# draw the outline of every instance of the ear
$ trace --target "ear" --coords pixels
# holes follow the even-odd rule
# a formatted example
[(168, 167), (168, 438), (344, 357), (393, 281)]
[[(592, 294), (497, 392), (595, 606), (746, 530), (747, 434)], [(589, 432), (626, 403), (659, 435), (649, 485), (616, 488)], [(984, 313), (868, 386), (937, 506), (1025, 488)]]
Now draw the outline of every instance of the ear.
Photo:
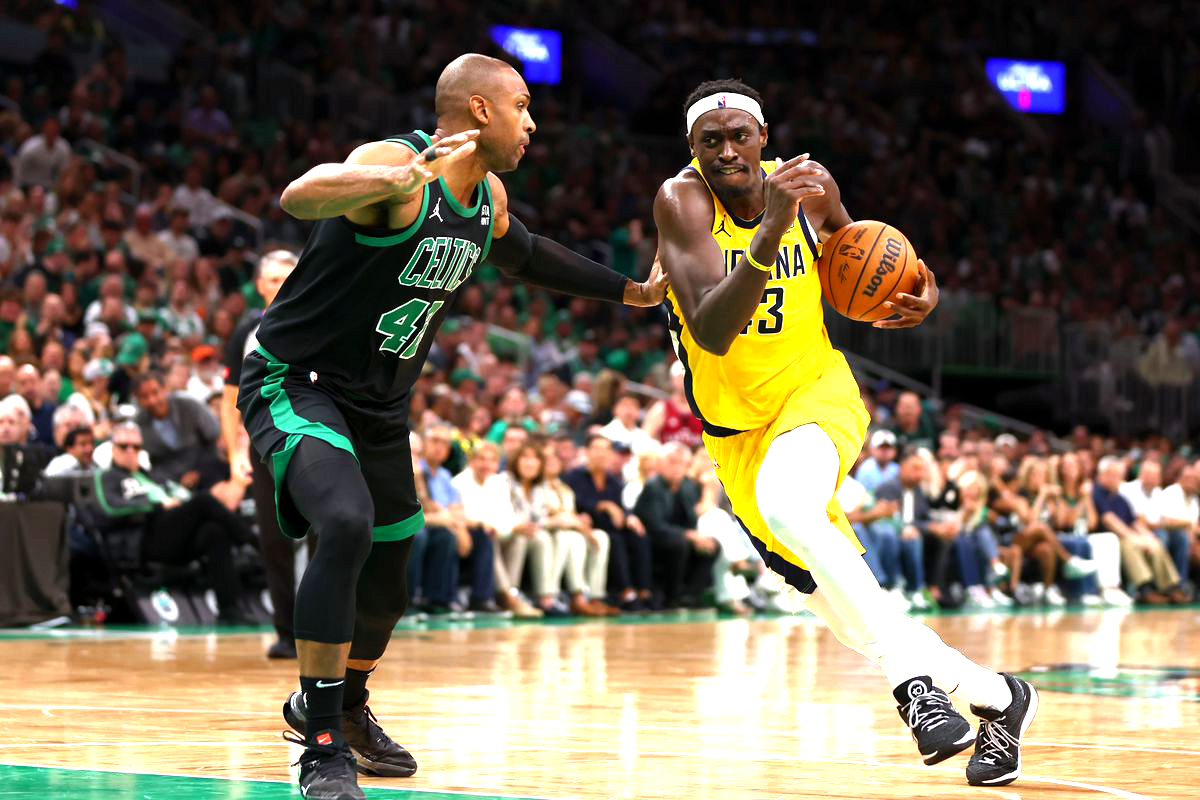
[(690, 133), (685, 135), (685, 140), (689, 149), (689, 151), (693, 158), (696, 158), (697, 156), (695, 149), (693, 145), (690, 137)]
[(768, 125), (764, 123), (760, 127), (760, 146), (765, 147), (767, 143), (768, 139)]
[(472, 95), (469, 99), (468, 104), (471, 115), (481, 128), (487, 125), (490, 120), (490, 113), (487, 105), (487, 101), (480, 95)]

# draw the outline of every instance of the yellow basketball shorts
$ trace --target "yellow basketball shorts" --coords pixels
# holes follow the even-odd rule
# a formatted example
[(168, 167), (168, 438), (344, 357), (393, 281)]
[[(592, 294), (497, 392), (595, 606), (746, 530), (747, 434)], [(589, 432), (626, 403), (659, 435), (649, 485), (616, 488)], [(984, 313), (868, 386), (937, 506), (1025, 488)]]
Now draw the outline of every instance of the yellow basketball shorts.
[[(843, 356), (835, 350), (824, 373), (815, 383), (798, 390), (787, 399), (776, 419), (763, 427), (726, 437), (703, 435), (705, 446), (732, 504), (734, 514), (769, 568), (776, 572), (802, 593), (812, 593), (815, 583), (801, 560), (775, 539), (758, 508), (756, 490), (758, 473), (769, 447), (778, 436), (806, 424), (815, 423), (830, 437), (839, 455), (839, 470), (834, 492), (853, 467), (862, 448), (870, 418), (861, 400), (859, 388)], [(861, 552), (865, 552), (834, 495), (830, 497), (826, 510), (829, 519)]]

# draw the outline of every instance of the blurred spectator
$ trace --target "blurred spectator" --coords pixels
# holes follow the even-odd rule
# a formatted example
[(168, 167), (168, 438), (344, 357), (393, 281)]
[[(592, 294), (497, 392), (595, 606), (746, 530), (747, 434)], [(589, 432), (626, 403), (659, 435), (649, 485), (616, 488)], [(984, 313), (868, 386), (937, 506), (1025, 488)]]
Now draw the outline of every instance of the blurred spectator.
[[(450, 430), (442, 426), (429, 429), (424, 442), (414, 434), (412, 438), (418, 489), (425, 516), (425, 528), (415, 536), (409, 563), (409, 586), (420, 608), (434, 614), (443, 614), (463, 611), (456, 597), (459, 572), (459, 559), (471, 555), (473, 538), (467, 527), (467, 522), (460, 495), (445, 464), (450, 448)], [(490, 600), (495, 589), (490, 560), (472, 575), (471, 596)]]
[(641, 409), (637, 400), (633, 395), (625, 394), (619, 397), (613, 406), (611, 420), (598, 431), (615, 444), (623, 445), (636, 457), (643, 453), (657, 448), (657, 443), (637, 424)]
[(213, 86), (204, 86), (199, 93), (199, 105), (189, 111), (184, 122), (184, 131), (203, 145), (220, 146), (233, 131), (232, 124), (227, 114), (217, 107), (217, 93)]
[(251, 535), (239, 518), (209, 494), (194, 494), (161, 473), (147, 474), (140, 469), (138, 456), (142, 443), (139, 426), (124, 421), (113, 428), (112, 467), (101, 471), (98, 480), (98, 499), (110, 529), (139, 530), (142, 536), (141, 552), (143, 560), (172, 565), (185, 565), (196, 559), (204, 560), (207, 577), (218, 599), (219, 623), (236, 625), (248, 624), (239, 607), (241, 584), (233, 562), (233, 549), (238, 544), (250, 541)]
[(904, 391), (898, 396), (892, 421), (892, 431), (896, 437), (896, 443), (899, 448), (918, 447), (934, 450), (937, 443), (937, 431), (930, 416), (923, 410), (919, 396), (913, 391)]
[(584, 515), (586, 523), (609, 534), (610, 546), (608, 590), (620, 608), (626, 611), (648, 610), (651, 606), (651, 549), (645, 528), (635, 515), (626, 513), (622, 505), (623, 482), (613, 470), (613, 450), (611, 442), (604, 436), (595, 433), (587, 440), (585, 464), (566, 473), (563, 481), (574, 492), (577, 511)]
[(158, 239), (168, 257), (179, 260), (185, 263), (192, 263), (199, 255), (199, 245), (189, 232), (190, 215), (187, 208), (180, 206), (171, 208), (168, 227), (157, 234)]
[(509, 577), (500, 560), (498, 542), (501, 536), (512, 537), (512, 516), (511, 501), (499, 473), (499, 450), (491, 442), (484, 442), (473, 453), (467, 469), (453, 478), (453, 485), (460, 495), (467, 526), (472, 538), (470, 565), (472, 592), (469, 606), (473, 611), (496, 612), (501, 610), (494, 599), (498, 591), (509, 610), (518, 609), (523, 616), (541, 616), (540, 610), (534, 609), (520, 597), (517, 587), (506, 581), (503, 585), (499, 582)]
[[(161, 270), (173, 256), (188, 258), (187, 254), (182, 255), (168, 244), (168, 238), (154, 232), (152, 227), (154, 212), (153, 206), (147, 203), (138, 205), (133, 218), (133, 227), (125, 232), (123, 240), (131, 255), (153, 271)], [(194, 252), (190, 257), (195, 258)], [(186, 224), (186, 214), (184, 220)]]
[(24, 400), (31, 416), (31, 423), (33, 427), (33, 440), (49, 447), (54, 446), (53, 427), (53, 418), (57, 406), (46, 399), (42, 378), (37, 368), (31, 364), (24, 364), (16, 371), (15, 390)]
[(29, 444), (29, 421), (27, 404), (19, 395), (8, 395), (0, 400), (0, 499), (6, 500), (32, 493), (38, 484), (39, 476), (48, 460), (48, 451)]
[(544, 521), (535, 502), (535, 489), (542, 480), (543, 458), (540, 446), (527, 442), (517, 448), (508, 460), (508, 464), (499, 481), (506, 491), (510, 502), (508, 532), (499, 536), (500, 565), (497, 574), (504, 573), (498, 584), (502, 590), (509, 584), (507, 607), (517, 616), (526, 616), (526, 603), (513, 601), (512, 596), (519, 591), (527, 554), (531, 566), (533, 594), (542, 612), (566, 613), (555, 604), (557, 589), (552, 583), (555, 560), (554, 541), (544, 526)]
[(68, 431), (63, 441), (63, 452), (48, 463), (44, 470), (44, 475), (50, 477), (88, 472), (95, 468), (93, 453), (95, 442), (91, 427), (77, 427)]
[(1137, 601), (1151, 605), (1186, 602), (1191, 598), (1181, 585), (1181, 579), (1163, 543), (1142, 523), (1138, 521), (1126, 499), (1119, 494), (1124, 469), (1120, 460), (1111, 455), (1101, 459), (1097, 468), (1097, 479), (1093, 489), (1093, 499), (1102, 527), (1117, 534), (1120, 539), (1122, 568), (1128, 582), (1134, 587)]
[(1017, 478), (1018, 490), (1014, 500), (1020, 529), (1012, 539), (1012, 545), (1020, 550), (1022, 557), (1035, 561), (1039, 565), (1041, 582), (1033, 584), (1032, 602), (1057, 606), (1066, 605), (1066, 599), (1056, 581), (1060, 563), (1065, 578), (1075, 579), (1094, 574), (1097, 568), (1095, 562), (1069, 553), (1052, 529), (1056, 509), (1061, 497), (1061, 487), (1050, 480), (1049, 467), (1044, 459), (1031, 455), (1023, 461)]
[(880, 583), (890, 593), (895, 604), (901, 608), (911, 608), (921, 611), (930, 609), (930, 603), (925, 594), (926, 584), (923, 534), (930, 523), (930, 503), (920, 485), (925, 477), (926, 464), (916, 451), (907, 454), (900, 463), (896, 477), (880, 485), (875, 492), (877, 503), (886, 504), (885, 509), (893, 509), (891, 516), (881, 516), (868, 526), (871, 542), (878, 550), (880, 566), (883, 576)]
[(669, 397), (654, 404), (647, 412), (643, 424), (643, 429), (649, 437), (662, 443), (680, 441), (692, 450), (702, 446), (702, 424), (691, 412), (685, 393), (685, 380), (682, 362), (677, 361), (670, 367), (670, 378), (671, 392)]
[[(574, 492), (561, 480), (562, 464), (554, 448), (548, 445), (543, 452), (543, 479), (535, 489), (533, 499), (535, 508), (546, 529), (555, 541), (555, 560), (550, 583), (554, 590), (564, 581), (569, 598), (570, 613), (583, 616), (606, 616), (618, 613), (616, 608), (605, 603), (610, 541), (606, 531), (594, 527), (576, 510)], [(543, 611), (548, 610), (544, 597), (541, 604)]]
[(48, 189), (54, 186), (71, 157), (71, 147), (60, 135), (60, 124), (55, 116), (47, 116), (41, 125), (41, 132), (27, 139), (19, 148), (13, 163), (13, 176), (17, 185), (24, 188), (34, 184)]
[(1182, 325), (1178, 319), (1169, 319), (1138, 361), (1138, 369), (1143, 379), (1152, 386), (1185, 386), (1192, 383), (1200, 366), (1200, 344), (1193, 335), (1185, 335)]
[(181, 394), (167, 394), (158, 375), (150, 374), (139, 381), (136, 387), (138, 409), (136, 420), (145, 439), (145, 448), (156, 471), (191, 490), (206, 490), (222, 479), (224, 471), (218, 462), (215, 448), (219, 435), (219, 424), (207, 407), (188, 396)]
[(214, 394), (220, 394), (223, 386), (223, 375), (216, 348), (210, 345), (202, 344), (192, 349), (191, 354), (192, 367), (186, 385), (187, 394), (201, 403), (207, 403)]
[(862, 461), (854, 474), (855, 479), (869, 492), (875, 492), (879, 486), (896, 478), (899, 472), (899, 466), (896, 462), (896, 436), (890, 430), (882, 429), (874, 432), (869, 439), (871, 456)]
[(679, 441), (664, 445), (661, 455), (659, 474), (648, 480), (632, 512), (642, 521), (652, 546), (656, 582), (663, 592), (662, 607), (667, 610), (698, 607), (705, 591), (711, 587), (713, 563), (718, 554), (719, 545), (716, 539), (701, 534), (697, 529), (697, 509), (700, 499), (700, 486), (686, 475), (693, 453)]
[(1184, 467), (1175, 483), (1161, 490), (1157, 504), (1158, 518), (1155, 524), (1156, 534), (1165, 546), (1179, 575), (1186, 581), (1189, 571), (1190, 553), (1200, 520), (1200, 468), (1195, 462)]

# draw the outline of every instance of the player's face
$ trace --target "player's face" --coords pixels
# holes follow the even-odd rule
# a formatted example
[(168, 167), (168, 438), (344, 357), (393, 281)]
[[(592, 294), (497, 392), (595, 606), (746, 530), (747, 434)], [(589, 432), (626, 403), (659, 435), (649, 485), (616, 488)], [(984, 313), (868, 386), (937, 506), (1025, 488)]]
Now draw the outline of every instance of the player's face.
[(761, 126), (749, 113), (736, 109), (718, 109), (701, 115), (693, 127), (689, 143), (693, 155), (699, 162), (701, 172), (708, 183), (728, 196), (737, 196), (750, 193), (761, 186), (760, 162), (762, 150), (767, 140), (767, 126)]
[(530, 93), (523, 79), (514, 71), (501, 80), (493, 97), (488, 100), (489, 119), (477, 140), (477, 147), (484, 157), (489, 170), (497, 173), (515, 170), (523, 155), (536, 126), (529, 111)]

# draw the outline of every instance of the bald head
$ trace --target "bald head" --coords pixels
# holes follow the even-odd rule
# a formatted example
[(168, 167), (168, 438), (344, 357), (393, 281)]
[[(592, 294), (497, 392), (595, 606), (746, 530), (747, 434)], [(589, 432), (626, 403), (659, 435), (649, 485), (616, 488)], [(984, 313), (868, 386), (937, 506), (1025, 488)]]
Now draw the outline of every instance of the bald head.
[(470, 100), (472, 96), (480, 96), (487, 100), (495, 102), (496, 96), (505, 84), (515, 78), (520, 81), (520, 76), (512, 66), (498, 59), (474, 53), (469, 53), (460, 56), (449, 63), (440, 75), (436, 86), (435, 111), (441, 125), (443, 120), (448, 122), (465, 121), (473, 125)]
[(435, 103), (439, 134), (444, 137), (472, 129), (480, 131), (476, 141), (476, 159), (486, 170), (497, 173), (510, 171), (516, 168), (536, 127), (529, 112), (530, 98), (529, 90), (520, 74), (506, 62), (490, 57), (474, 53), (460, 56), (447, 65), (437, 82)]

